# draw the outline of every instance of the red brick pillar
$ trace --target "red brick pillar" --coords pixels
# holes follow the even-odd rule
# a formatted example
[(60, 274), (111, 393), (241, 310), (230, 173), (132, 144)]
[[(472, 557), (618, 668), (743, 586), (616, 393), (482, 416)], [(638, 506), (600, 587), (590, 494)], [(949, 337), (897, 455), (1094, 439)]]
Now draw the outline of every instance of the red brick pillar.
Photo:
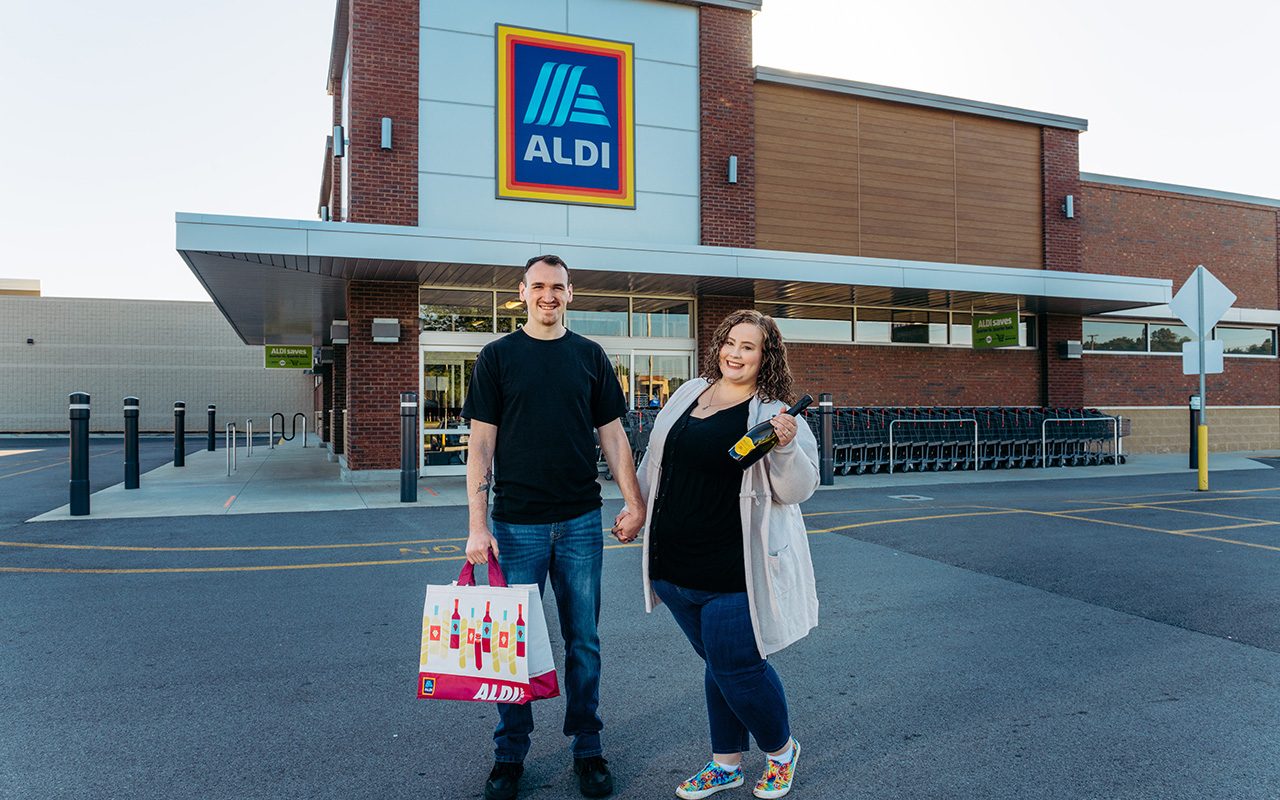
[(753, 297), (704, 295), (697, 298), (696, 343), (695, 373), (702, 374), (708, 365), (708, 358), (715, 358), (714, 354), (708, 356), (707, 350), (715, 330), (727, 315), (735, 310), (754, 307)]
[(1047, 314), (1040, 316), (1040, 350), (1043, 381), (1043, 404), (1052, 407), (1082, 407), (1084, 403), (1084, 371), (1082, 358), (1064, 359), (1060, 354), (1061, 343), (1069, 340), (1082, 341), (1082, 317)]
[(335, 455), (344, 454), (344, 445), (345, 413), (347, 401), (347, 345), (335, 344), (333, 348), (334, 352), (334, 361), (331, 373), (329, 402), (333, 412), (330, 416), (330, 441)]
[[(345, 443), (348, 468), (352, 470), (390, 470), (399, 468), (400, 392), (418, 391), (419, 346), (418, 289), (417, 283), (397, 282), (351, 281), (347, 290), (347, 316), (349, 324), (349, 343), (347, 347), (346, 398), (348, 439)], [(373, 318), (397, 318), (400, 323), (400, 337), (397, 343), (375, 343), (372, 339)]]
[[(1082, 272), (1081, 215), (1088, 210), (1083, 208), (1079, 172), (1079, 131), (1042, 127), (1042, 154), (1044, 265), (1048, 270)], [(1084, 404), (1082, 359), (1062, 359), (1059, 354), (1060, 343), (1068, 340), (1082, 341), (1082, 322), (1080, 317), (1044, 314), (1039, 317), (1042, 381), (1042, 401), (1046, 406), (1080, 407)], [(1063, 207), (1067, 194), (1074, 197), (1074, 218), (1067, 219)]]
[[(705, 5), (700, 8), (699, 42), (700, 58), (701, 243), (705, 245), (755, 247), (754, 120), (754, 74), (752, 66), (751, 15), (748, 11)], [(729, 183), (727, 173), (730, 156), (737, 156), (737, 183)]]
[[(420, 9), (418, 0), (350, 0), (349, 26), (351, 51), (349, 156), (349, 198), (348, 221), (400, 225), (418, 225), (418, 142)], [(381, 121), (384, 116), (392, 119), (392, 148), (381, 149)]]

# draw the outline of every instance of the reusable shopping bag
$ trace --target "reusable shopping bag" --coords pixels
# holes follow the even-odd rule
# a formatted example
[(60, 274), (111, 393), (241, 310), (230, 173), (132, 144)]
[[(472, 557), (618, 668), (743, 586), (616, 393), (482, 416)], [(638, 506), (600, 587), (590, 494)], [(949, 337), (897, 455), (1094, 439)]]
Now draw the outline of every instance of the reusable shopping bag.
[(465, 564), (457, 580), (449, 585), (427, 585), (424, 607), (418, 683), (418, 698), (523, 704), (560, 695), (540, 594), (536, 584), (508, 586), (496, 558), (489, 558), (489, 585), (476, 585), (473, 564)]

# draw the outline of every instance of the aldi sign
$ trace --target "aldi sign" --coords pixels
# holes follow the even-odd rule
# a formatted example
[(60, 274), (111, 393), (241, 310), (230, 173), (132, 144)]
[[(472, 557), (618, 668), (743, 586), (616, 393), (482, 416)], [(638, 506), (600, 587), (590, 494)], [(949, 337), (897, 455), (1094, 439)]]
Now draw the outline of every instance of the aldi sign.
[(269, 369), (310, 369), (313, 365), (313, 346), (281, 345), (264, 345), (264, 366)]
[(598, 205), (635, 208), (634, 77), (633, 44), (497, 25), (497, 194), (498, 198)]
[(972, 320), (972, 344), (974, 349), (983, 349), (1018, 346), (1019, 342), (1018, 314), (1012, 313), (992, 315), (973, 315)]

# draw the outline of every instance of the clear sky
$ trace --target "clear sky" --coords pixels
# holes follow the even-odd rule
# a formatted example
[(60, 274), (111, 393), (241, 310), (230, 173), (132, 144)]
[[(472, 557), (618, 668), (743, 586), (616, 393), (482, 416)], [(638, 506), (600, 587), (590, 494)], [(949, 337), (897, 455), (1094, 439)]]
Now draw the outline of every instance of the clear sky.
[[(325, 86), (334, 4), (331, 0), (215, 0), (211, 2), (66, 0), (60, 3), (9, 3), (0, 30), (1, 151), (6, 157), (0, 203), (1, 278), (39, 278), (45, 295), (208, 299), (174, 250), (174, 211), (314, 219), (330, 108)], [(755, 22), (755, 59), (761, 65), (948, 95), (1089, 119), (1089, 130), (1081, 136), (1081, 170), (1280, 198), (1280, 163), (1275, 142), (1280, 123), (1274, 32), (1280, 29), (1280, 4), (1271, 0), (1163, 0), (1076, 0), (1066, 4), (1013, 0), (915, 0), (889, 3), (870, 0), (766, 0)]]

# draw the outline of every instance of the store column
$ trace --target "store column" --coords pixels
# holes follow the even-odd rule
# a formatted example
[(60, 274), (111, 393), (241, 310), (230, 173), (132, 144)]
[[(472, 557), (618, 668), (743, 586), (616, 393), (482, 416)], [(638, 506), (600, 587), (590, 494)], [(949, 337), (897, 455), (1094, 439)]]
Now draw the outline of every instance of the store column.
[[(344, 444), (348, 470), (355, 471), (378, 470), (398, 470), (400, 437), (400, 393), (418, 390), (419, 341), (418, 286), (415, 282), (352, 281), (348, 284), (347, 309), (349, 327), (346, 380), (346, 421), (347, 439)], [(373, 329), (375, 319), (393, 319), (399, 321), (399, 332), (395, 342), (374, 342)]]
[[(1042, 147), (1044, 267), (1050, 271), (1083, 272), (1080, 215), (1088, 211), (1082, 207), (1079, 172), (1079, 131), (1044, 127), (1042, 131)], [(1080, 407), (1084, 405), (1084, 373), (1082, 358), (1064, 358), (1061, 349), (1066, 341), (1081, 342), (1082, 320), (1081, 316), (1044, 314), (1039, 317), (1039, 349), (1042, 384), (1042, 403), (1047, 406)], [(1072, 196), (1071, 217), (1066, 212), (1066, 196)]]

